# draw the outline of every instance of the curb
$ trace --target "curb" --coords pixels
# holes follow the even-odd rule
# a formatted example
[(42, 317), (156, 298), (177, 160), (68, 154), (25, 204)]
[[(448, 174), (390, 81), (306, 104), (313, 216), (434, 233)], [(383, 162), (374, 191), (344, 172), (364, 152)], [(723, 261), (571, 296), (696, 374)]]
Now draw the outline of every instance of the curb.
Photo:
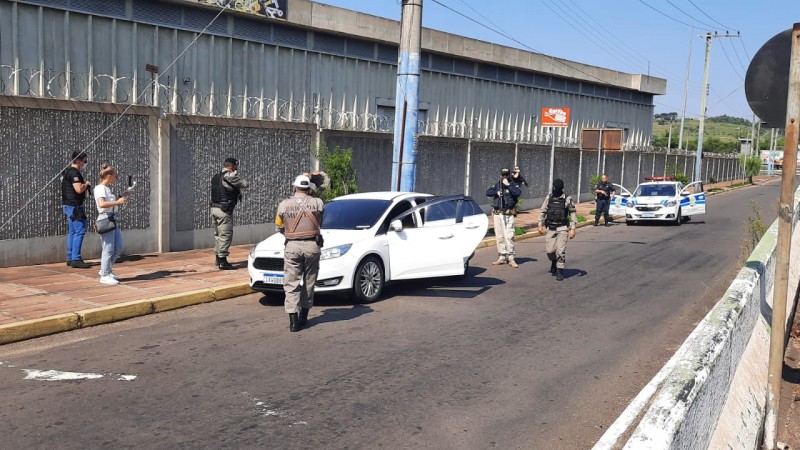
[(53, 334), (109, 323), (190, 306), (242, 296), (254, 292), (250, 288), (248, 282), (240, 283), (151, 298), (79, 311), (74, 313), (69, 313), (22, 321), (10, 324), (0, 325), (0, 345), (21, 341)]
[[(145, 299), (75, 312), (22, 321), (10, 324), (0, 325), (0, 345), (6, 344), (74, 330), (182, 308), (190, 306), (243, 296), (254, 292), (247, 282), (234, 284)], [(516, 241), (542, 236), (532, 225), (524, 234), (514, 237)], [(490, 237), (482, 240), (475, 249), (490, 247), (496, 245), (496, 237)], [(755, 186), (757, 184), (748, 184), (706, 194), (711, 196), (732, 190)], [(577, 228), (591, 226), (591, 220), (577, 224)], [(625, 217), (622, 215), (611, 216), (615, 220)]]

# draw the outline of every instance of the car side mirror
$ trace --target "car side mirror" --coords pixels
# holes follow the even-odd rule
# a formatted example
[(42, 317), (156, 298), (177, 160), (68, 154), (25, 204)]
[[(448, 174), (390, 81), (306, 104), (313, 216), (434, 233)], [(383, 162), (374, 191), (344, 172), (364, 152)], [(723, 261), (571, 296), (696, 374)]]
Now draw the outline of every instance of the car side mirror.
[(632, 196), (628, 193), (623, 193), (619, 195), (624, 198), (628, 198)]
[(395, 220), (390, 223), (390, 227), (393, 231), (397, 232), (402, 231), (403, 227), (401, 220)]
[(690, 193), (686, 191), (682, 191), (680, 194), (680, 196), (684, 197), (688, 197), (690, 194)]

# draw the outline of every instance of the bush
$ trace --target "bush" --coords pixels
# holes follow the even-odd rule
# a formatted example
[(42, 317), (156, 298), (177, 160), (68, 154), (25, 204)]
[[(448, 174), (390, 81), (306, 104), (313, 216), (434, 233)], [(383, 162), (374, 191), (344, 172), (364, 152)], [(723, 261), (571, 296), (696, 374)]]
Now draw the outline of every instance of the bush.
[(330, 151), (324, 143), (322, 146), (315, 152), (320, 161), (320, 166), (322, 171), (326, 172), (330, 179), (330, 187), (322, 191), (320, 197), (326, 202), (340, 196), (359, 192), (356, 180), (356, 173), (352, 166), (352, 149), (336, 147)]
[(749, 177), (748, 178), (748, 183), (752, 184), (753, 182), (752, 177), (759, 174), (761, 170), (761, 165), (762, 163), (760, 157), (757, 155), (740, 155), (741, 165), (744, 169), (745, 176)]
[(515, 227), (515, 230), (514, 235), (516, 236), (520, 236), (524, 234), (525, 234), (525, 230), (523, 228), (519, 227)]
[(691, 180), (686, 174), (679, 170), (677, 164), (673, 164), (668, 165), (665, 175), (675, 177), (676, 181), (680, 182), (684, 185), (689, 184)]

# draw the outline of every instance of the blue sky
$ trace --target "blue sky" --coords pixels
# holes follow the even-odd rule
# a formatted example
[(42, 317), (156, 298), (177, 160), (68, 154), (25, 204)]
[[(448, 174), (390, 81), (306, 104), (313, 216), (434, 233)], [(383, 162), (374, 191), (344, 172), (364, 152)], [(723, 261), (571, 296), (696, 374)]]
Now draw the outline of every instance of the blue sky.
[[(699, 117), (705, 45), (699, 35), (709, 31), (741, 33), (741, 38), (713, 39), (711, 50), (709, 116), (728, 115), (751, 119), (752, 114), (745, 97), (743, 80), (750, 60), (762, 45), (774, 35), (792, 27), (793, 21), (800, 21), (800, 16), (780, 19), (790, 4), (773, 0), (750, 1), (734, 0), (617, 0), (611, 1), (559, 0), (436, 0), (507, 34), (529, 47), (550, 55), (631, 73), (647, 73), (649, 60), (649, 74), (667, 79), (667, 94), (656, 98), (656, 112), (682, 112), (685, 78), (692, 25), (696, 26), (691, 42), (692, 50), (686, 116)], [(423, 26), (514, 47), (524, 47), (449, 10), (432, 0), (424, 0)], [(316, 0), (340, 7), (398, 20), (400, 16), (400, 0)]]

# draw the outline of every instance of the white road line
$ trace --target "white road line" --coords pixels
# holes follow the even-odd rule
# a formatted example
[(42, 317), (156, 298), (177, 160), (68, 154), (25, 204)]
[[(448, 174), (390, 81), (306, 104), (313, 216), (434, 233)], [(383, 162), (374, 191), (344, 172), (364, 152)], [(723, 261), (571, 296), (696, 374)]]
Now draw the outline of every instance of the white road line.
[(90, 373), (70, 372), (54, 370), (22, 369), (25, 374), (24, 380), (45, 381), (68, 381), (104, 379), (102, 378), (114, 379), (118, 381), (132, 381), (136, 379), (137, 375), (114, 374)]

